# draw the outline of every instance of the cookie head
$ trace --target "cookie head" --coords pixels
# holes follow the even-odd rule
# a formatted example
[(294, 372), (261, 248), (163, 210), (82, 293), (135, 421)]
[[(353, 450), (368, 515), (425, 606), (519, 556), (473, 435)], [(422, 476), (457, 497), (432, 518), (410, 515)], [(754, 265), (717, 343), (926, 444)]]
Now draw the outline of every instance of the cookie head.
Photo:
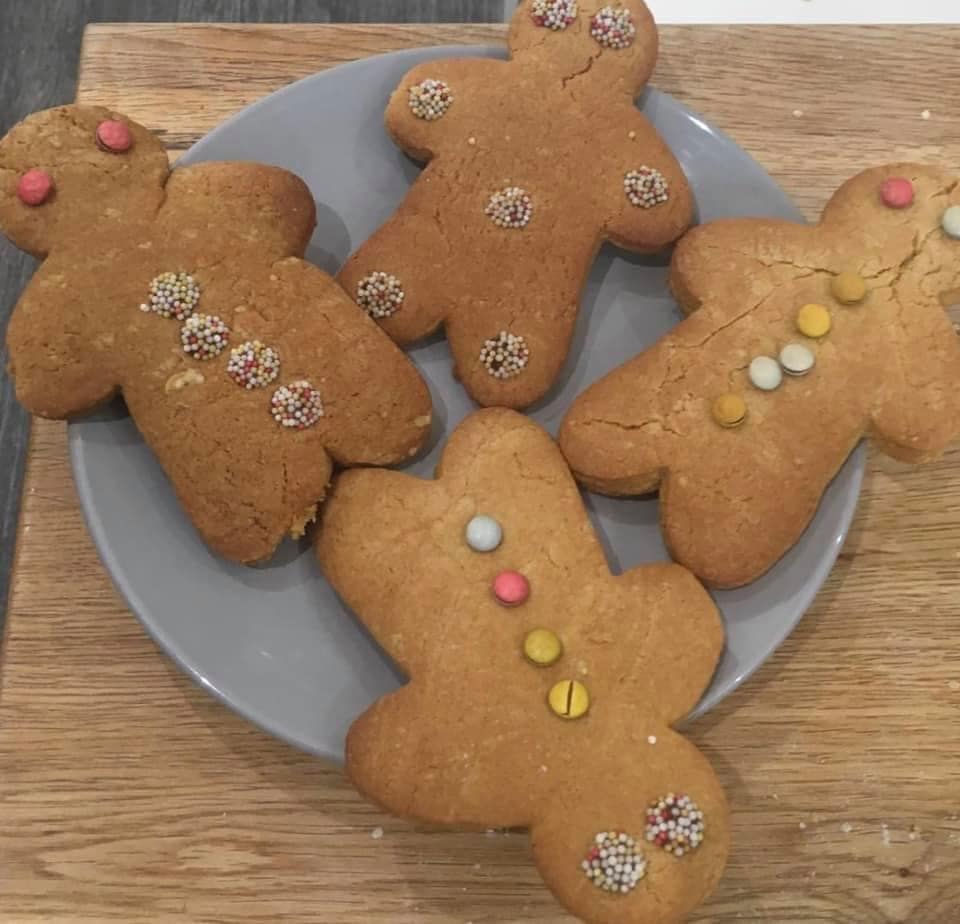
[(657, 60), (658, 39), (653, 17), (642, 0), (521, 0), (511, 23), (509, 46), (513, 57), (535, 56), (542, 72), (556, 71), (566, 85), (572, 80), (577, 80), (584, 95), (617, 92), (636, 96), (648, 81)]
[(125, 215), (149, 216), (155, 214), (163, 201), (163, 184), (169, 171), (167, 155), (158, 140), (145, 128), (102, 108), (68, 106), (37, 113), (16, 126), (0, 143), (0, 230), (22, 249), (43, 258), (59, 243), (80, 240), (94, 225), (122, 221)]

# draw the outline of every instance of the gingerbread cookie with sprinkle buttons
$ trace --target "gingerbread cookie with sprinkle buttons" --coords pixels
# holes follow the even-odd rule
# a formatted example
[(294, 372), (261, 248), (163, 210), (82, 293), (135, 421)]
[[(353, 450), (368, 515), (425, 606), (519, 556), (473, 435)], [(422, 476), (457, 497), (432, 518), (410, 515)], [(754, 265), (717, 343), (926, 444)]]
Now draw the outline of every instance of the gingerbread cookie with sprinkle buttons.
[(394, 215), (348, 260), (339, 277), (345, 287), (396, 342), (407, 345), (444, 326), (460, 381), (479, 404), (523, 408), (540, 399), (557, 379), (571, 346), (582, 290), (599, 246), (604, 240), (637, 252), (655, 252), (678, 238), (692, 221), (692, 196), (681, 167), (634, 101), (648, 80), (656, 62), (658, 42), (656, 26), (643, 0), (522, 0), (509, 30), (509, 60), (465, 58), (424, 62), (407, 74), (391, 97), (385, 125), (400, 148), (428, 165)]
[(279, 168), (243, 163), (206, 163), (170, 171), (163, 145), (146, 129), (106, 109), (72, 106), (37, 113), (0, 140), (0, 228), (19, 246), (44, 261), (14, 310), (7, 334), (9, 366), (19, 400), (34, 414), (59, 420), (87, 412), (121, 392), (134, 420), (171, 480), (184, 507), (209, 546), (227, 558), (249, 563), (268, 558), (286, 533), (301, 534), (325, 494), (334, 464), (393, 464), (415, 454), (429, 432), (431, 406), (428, 390), (411, 363), (329, 276), (301, 259), (315, 226), (314, 199), (302, 180)]
[(942, 169), (917, 164), (895, 164), (863, 172), (839, 188), (814, 227), (764, 219), (719, 221), (693, 230), (676, 249), (671, 272), (672, 288), (689, 317), (651, 348), (591, 387), (574, 403), (561, 429), (561, 447), (580, 481), (597, 491), (631, 496), (659, 489), (662, 526), (673, 557), (716, 587), (746, 584), (767, 571), (801, 536), (828, 485), (856, 444), (865, 437), (894, 458), (917, 463), (937, 457), (960, 433), (960, 344), (945, 307), (960, 303), (960, 180)]
[(670, 727), (690, 712), (712, 677), (725, 640), (719, 614), (705, 590), (688, 571), (674, 564), (652, 564), (613, 576), (570, 473), (554, 441), (534, 423), (511, 410), (487, 409), (470, 416), (451, 436), (434, 481), (382, 470), (351, 471), (339, 477), (325, 508), (316, 551), (327, 578), (411, 681), (377, 703), (350, 728), (346, 747), (348, 776), (361, 792), (396, 815), (435, 824), (488, 828), (530, 828), (535, 862), (550, 889), (567, 908), (589, 924), (672, 924), (681, 920), (711, 892), (722, 874), (730, 844), (728, 810), (721, 786), (702, 753)]

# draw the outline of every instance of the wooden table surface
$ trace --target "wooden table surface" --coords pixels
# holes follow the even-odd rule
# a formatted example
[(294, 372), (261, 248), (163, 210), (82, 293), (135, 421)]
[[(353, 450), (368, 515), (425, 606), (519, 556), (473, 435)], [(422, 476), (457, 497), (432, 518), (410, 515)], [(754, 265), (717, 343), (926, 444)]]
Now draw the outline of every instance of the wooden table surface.
[[(5, 924), (120, 922), (391, 924), (567, 921), (537, 879), (524, 835), (424, 831), (381, 815), (352, 792), (339, 773), (253, 729), (191, 684), (152, 644), (115, 595), (86, 534), (71, 483), (62, 425), (40, 421), (34, 431), (0, 684), (0, 920)], [(733, 810), (734, 850), (725, 880), (696, 922), (953, 924), (960, 912), (960, 449), (935, 464), (914, 470), (873, 456), (857, 521), (833, 575), (795, 634), (749, 683), (690, 729), (725, 781)], [(866, 165), (901, 157), (960, 164), (960, 28), (664, 28), (663, 56), (654, 82), (704, 113), (753, 152), (812, 217), (835, 184)], [(83, 49), (80, 100), (113, 105), (155, 128), (176, 152), (262, 94), (319, 69), (383, 50), (445, 42), (499, 40), (500, 27), (193, 27), (91, 26)]]

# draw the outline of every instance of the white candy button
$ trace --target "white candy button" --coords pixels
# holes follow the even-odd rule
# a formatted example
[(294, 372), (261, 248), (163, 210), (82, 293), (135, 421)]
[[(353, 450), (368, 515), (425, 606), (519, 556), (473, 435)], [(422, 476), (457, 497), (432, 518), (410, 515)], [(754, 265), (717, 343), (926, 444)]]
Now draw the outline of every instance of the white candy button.
[(801, 344), (791, 343), (784, 347), (780, 354), (779, 361), (785, 372), (790, 375), (799, 376), (807, 374), (813, 367), (815, 363), (815, 357), (811, 350)]
[(960, 206), (952, 206), (944, 212), (942, 220), (942, 226), (945, 233), (951, 238), (960, 240)]
[(494, 518), (484, 515), (477, 515), (470, 520), (466, 528), (465, 536), (468, 546), (474, 551), (483, 553), (490, 552), (498, 548), (502, 541), (503, 533), (501, 526)]
[(754, 387), (764, 391), (772, 391), (778, 388), (782, 382), (783, 375), (780, 365), (775, 359), (765, 356), (759, 356), (753, 359), (749, 367), (749, 378)]

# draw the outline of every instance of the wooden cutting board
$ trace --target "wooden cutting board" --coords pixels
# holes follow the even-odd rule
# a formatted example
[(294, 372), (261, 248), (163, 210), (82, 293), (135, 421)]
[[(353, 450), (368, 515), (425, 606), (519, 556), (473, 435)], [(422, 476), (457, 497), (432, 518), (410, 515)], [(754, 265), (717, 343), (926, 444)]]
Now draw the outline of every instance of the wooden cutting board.
[[(338, 772), (269, 738), (196, 689), (151, 643), (114, 593), (85, 532), (72, 487), (62, 425), (39, 421), (34, 429), (7, 636), (0, 673), (0, 921), (9, 924), (120, 922), (391, 924), (567, 921), (537, 879), (524, 835), (427, 832), (382, 816), (353, 793)], [(722, 775), (733, 809), (734, 850), (725, 881), (696, 919), (703, 924), (807, 924), (811, 922), (952, 924), (960, 912), (960, 449), (936, 464), (913, 470), (873, 456), (856, 524), (831, 579), (793, 637), (749, 683), (690, 730)], [(960, 169), (960, 28), (674, 28), (665, 28), (656, 84), (702, 112), (751, 150), (813, 218), (835, 185), (864, 166), (898, 158), (938, 161)], [(84, 43), (79, 99), (114, 106), (157, 130), (176, 153), (241, 107), (300, 76), (366, 55), (417, 45), (501, 40), (501, 26), (90, 26)]]

